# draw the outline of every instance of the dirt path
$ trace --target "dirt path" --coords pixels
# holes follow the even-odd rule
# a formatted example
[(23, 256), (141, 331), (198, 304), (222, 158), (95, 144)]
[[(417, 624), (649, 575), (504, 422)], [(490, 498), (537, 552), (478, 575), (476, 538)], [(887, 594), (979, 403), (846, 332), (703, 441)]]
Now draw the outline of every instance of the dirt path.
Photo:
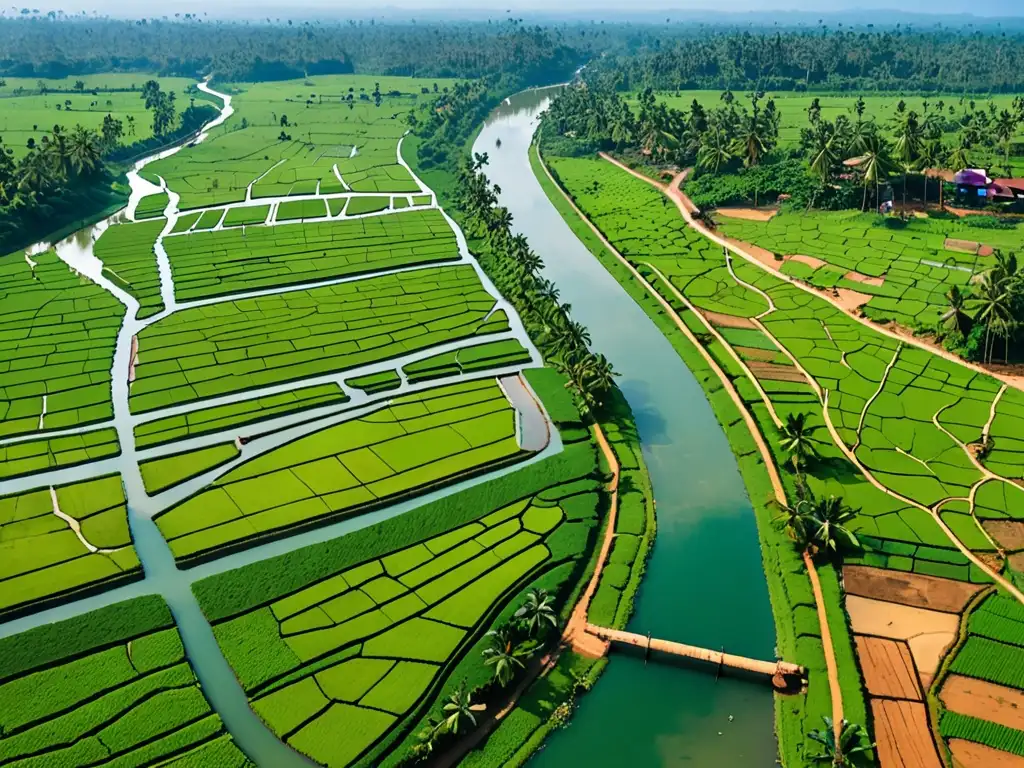
[(611, 496), (608, 517), (599, 555), (592, 576), (585, 590), (574, 608), (563, 634), (563, 642), (582, 655), (598, 658), (605, 655), (608, 649), (608, 642), (586, 632), (587, 616), (590, 604), (599, 584), (600, 579), (614, 539), (618, 505), (618, 489), (620, 477), (620, 465), (599, 424), (594, 423), (594, 436), (612, 472), (612, 478), (607, 488)]
[[(668, 302), (606, 238), (600, 231), (582, 212), (552, 176), (538, 150), (538, 158), (548, 178), (584, 223), (590, 228), (603, 244), (630, 272), (653, 298), (658, 301), (678, 328), (703, 357), (718, 378), (741, 414), (750, 433), (757, 446), (772, 485), (776, 503), (787, 504), (785, 491), (771, 452), (761, 432), (732, 383), (711, 355), (697, 339)], [(833, 719), (837, 733), (844, 719), (837, 667), (819, 579), (813, 561), (805, 551), (804, 560), (812, 585), (825, 653), (830, 695), (833, 706)], [(617, 164), (655, 186), (661, 187), (613, 160)]]
[(859, 315), (849, 303), (836, 300), (825, 292), (821, 292), (781, 272), (774, 259), (770, 263), (755, 255), (757, 247), (730, 238), (726, 238), (710, 230), (692, 214), (698, 209), (678, 186), (688, 176), (689, 168), (676, 175), (668, 185), (661, 184), (637, 172), (606, 153), (599, 153), (601, 157), (637, 178), (659, 189), (676, 203), (678, 209), (688, 224), (709, 239), (777, 277), (806, 292), (825, 300), (857, 322), (889, 337), (917, 347), (974, 371), (997, 379), (1017, 389), (1024, 391), (1024, 377), (996, 372), (964, 360), (938, 346), (915, 337), (909, 332), (900, 332), (875, 323)]

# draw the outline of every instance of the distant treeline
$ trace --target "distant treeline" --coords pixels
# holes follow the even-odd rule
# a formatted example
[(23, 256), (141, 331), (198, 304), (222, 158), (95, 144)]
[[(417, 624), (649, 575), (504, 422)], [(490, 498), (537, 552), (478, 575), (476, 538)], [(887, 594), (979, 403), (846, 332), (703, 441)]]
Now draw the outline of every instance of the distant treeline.
[(689, 36), (670, 41), (659, 40), (639, 46), (627, 54), (606, 56), (595, 64), (593, 73), (616, 79), (620, 90), (730, 89), (851, 91), (860, 93), (873, 91), (1024, 92), (1024, 34), (968, 34), (949, 29), (925, 32), (829, 30), (823, 27), (817, 31), (761, 32), (730, 32)]
[(104, 19), (0, 20), (0, 75), (11, 77), (52, 78), (116, 71), (142, 71), (192, 77), (214, 74), (221, 80), (260, 81), (300, 78), (307, 75), (361, 73), (431, 77), (472, 78), (532, 71), (539, 77), (563, 77), (586, 57), (586, 46), (573, 44), (587, 39), (586, 32), (573, 34), (571, 41), (560, 31), (514, 23), (406, 24), (393, 25), (296, 23), (276, 24), (206, 23), (193, 18), (187, 21), (128, 21)]

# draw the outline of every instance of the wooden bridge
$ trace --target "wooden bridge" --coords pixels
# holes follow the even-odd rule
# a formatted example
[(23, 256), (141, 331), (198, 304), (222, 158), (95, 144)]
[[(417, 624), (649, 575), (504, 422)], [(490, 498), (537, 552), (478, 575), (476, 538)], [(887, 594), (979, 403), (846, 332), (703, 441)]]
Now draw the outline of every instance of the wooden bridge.
[(780, 660), (774, 662), (762, 661), (674, 642), (652, 638), (648, 636), (601, 627), (587, 623), (586, 633), (607, 643), (620, 643), (642, 648), (646, 651), (653, 650), (718, 665), (719, 669), (726, 667), (769, 677), (774, 687), (781, 689), (790, 689), (794, 684), (803, 680), (806, 671), (802, 666)]

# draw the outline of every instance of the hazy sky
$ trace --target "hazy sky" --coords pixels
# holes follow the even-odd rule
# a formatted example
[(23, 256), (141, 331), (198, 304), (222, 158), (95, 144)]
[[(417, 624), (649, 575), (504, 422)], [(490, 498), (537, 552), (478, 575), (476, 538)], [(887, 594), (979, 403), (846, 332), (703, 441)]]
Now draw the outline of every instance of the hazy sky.
[[(210, 16), (222, 16), (259, 18), (268, 14), (342, 18), (360, 16), (421, 17), (444, 11), (453, 16), (463, 9), (467, 16), (478, 17), (489, 12), (499, 16), (510, 9), (514, 15), (535, 13), (580, 15), (597, 18), (634, 12), (653, 11), (671, 18), (673, 10), (681, 16), (698, 11), (721, 14), (722, 6), (734, 13), (755, 12), (760, 16), (789, 11), (817, 14), (857, 11), (881, 11), (873, 21), (882, 25), (895, 9), (904, 13), (959, 14), (1024, 17), (1024, 0), (730, 0), (720, 6), (712, 0), (639, 0), (628, 3), (617, 0), (522, 0), (389, 0), (368, 3), (363, 0), (246, 0), (245, 4), (232, 0), (168, 0), (154, 5), (140, 4), (135, 0), (72, 0), (63, 3), (51, 1), (43, 5), (31, 4), (44, 11), (59, 8), (67, 12), (82, 10), (126, 17), (153, 16), (183, 12), (206, 13)], [(11, 13), (10, 5), (4, 11)]]

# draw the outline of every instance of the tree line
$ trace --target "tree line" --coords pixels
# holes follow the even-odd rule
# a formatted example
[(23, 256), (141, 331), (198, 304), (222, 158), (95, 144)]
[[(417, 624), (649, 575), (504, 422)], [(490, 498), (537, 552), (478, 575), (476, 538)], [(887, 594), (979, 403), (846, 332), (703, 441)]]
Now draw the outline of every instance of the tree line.
[(511, 22), (501, 23), (398, 24), (294, 22), (241, 23), (189, 21), (90, 19), (71, 18), (64, 20), (32, 20), (0, 19), (0, 75), (53, 78), (112, 71), (140, 71), (194, 77), (215, 74), (222, 81), (258, 81), (291, 79), (320, 74), (366, 73), (441, 78), (477, 78), (505, 73), (528, 74), (539, 82), (552, 82), (579, 65), (588, 54), (589, 41), (584, 30), (582, 35)]
[(593, 66), (595, 74), (613, 74), (621, 90), (714, 89), (873, 91), (1017, 92), (1024, 90), (1024, 33), (991, 34), (979, 31), (945, 29), (924, 32), (893, 30), (831, 30), (824, 26), (817, 30), (712, 32), (661, 42), (597, 61)]

